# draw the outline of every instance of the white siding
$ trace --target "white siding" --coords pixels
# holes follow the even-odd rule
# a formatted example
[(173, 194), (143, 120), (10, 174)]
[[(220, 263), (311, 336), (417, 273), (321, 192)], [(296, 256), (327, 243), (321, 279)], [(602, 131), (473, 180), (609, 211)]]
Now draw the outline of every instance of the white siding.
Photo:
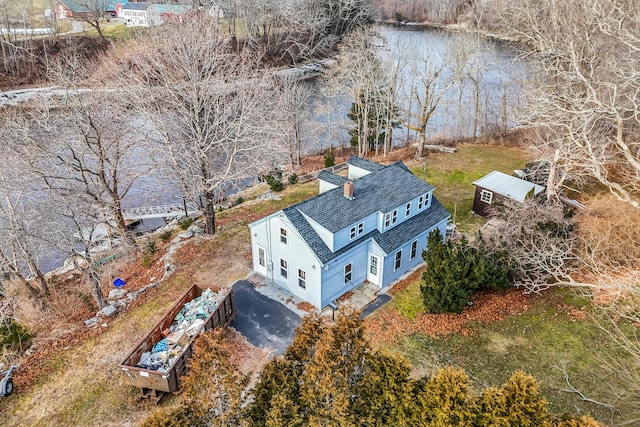
[(348, 179), (353, 180), (360, 178), (371, 173), (371, 172), (365, 169), (360, 168), (356, 166), (349, 164), (348, 167)]
[[(320, 308), (321, 298), (321, 283), (320, 279), (322, 266), (311, 250), (288, 221), (281, 211), (262, 220), (250, 224), (252, 247), (253, 271), (259, 271), (257, 246), (260, 245), (266, 249), (267, 268), (267, 280), (287, 290), (296, 296)], [(302, 289), (298, 285), (298, 268), (306, 272), (306, 288)], [(280, 259), (287, 260), (288, 273), (286, 279), (280, 275)], [(287, 230), (287, 244), (281, 243), (280, 238), (280, 228)]]

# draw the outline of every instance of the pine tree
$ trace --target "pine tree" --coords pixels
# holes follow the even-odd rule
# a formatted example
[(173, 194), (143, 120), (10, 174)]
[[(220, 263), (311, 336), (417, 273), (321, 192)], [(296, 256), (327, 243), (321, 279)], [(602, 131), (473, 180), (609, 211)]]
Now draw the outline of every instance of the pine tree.
[(420, 287), (424, 304), (427, 312), (435, 313), (454, 312), (458, 313), (462, 311), (473, 291), (484, 288), (505, 289), (510, 286), (513, 275), (513, 271), (505, 261), (505, 257), (498, 253), (487, 255), (483, 249), (484, 246), (476, 247), (471, 246), (464, 238), (455, 243), (451, 241), (443, 242), (441, 232), (437, 229), (429, 234), (427, 251), (423, 252), (423, 257), (427, 265), (427, 269), (423, 274), (423, 282)]
[(548, 420), (547, 401), (539, 394), (539, 384), (535, 378), (521, 371), (516, 371), (502, 387), (511, 425), (517, 425), (523, 427), (532, 427), (549, 425)]
[(299, 376), (292, 361), (284, 358), (275, 358), (264, 366), (260, 380), (253, 389), (254, 402), (248, 407), (247, 414), (253, 426), (276, 426), (280, 425), (291, 426), (301, 425), (302, 420), (300, 416), (298, 403), (300, 394), (298, 380)]
[(342, 426), (356, 425), (350, 411), (350, 407), (352, 396), (357, 395), (357, 388), (364, 372), (364, 367), (369, 348), (364, 338), (364, 332), (362, 323), (356, 313), (339, 313), (335, 323), (331, 328), (325, 328), (321, 338), (317, 343), (316, 349), (300, 379), (300, 399), (309, 415), (308, 425), (315, 426), (337, 425)]
[(238, 370), (236, 365), (231, 359), (230, 354), (224, 346), (221, 330), (203, 332), (194, 343), (194, 353), (189, 365), (189, 371), (183, 378), (182, 388), (185, 398), (184, 402), (193, 419), (190, 425), (229, 426), (239, 426), (241, 417), (241, 409), (244, 403), (243, 394), (248, 383), (248, 378)]
[(468, 300), (471, 294), (468, 283), (469, 279), (461, 268), (463, 265), (457, 260), (458, 256), (451, 241), (445, 243), (438, 228), (428, 235), (428, 250), (423, 252), (423, 257), (428, 267), (423, 274), (423, 282), (420, 287), (426, 311), (431, 313), (460, 312)]

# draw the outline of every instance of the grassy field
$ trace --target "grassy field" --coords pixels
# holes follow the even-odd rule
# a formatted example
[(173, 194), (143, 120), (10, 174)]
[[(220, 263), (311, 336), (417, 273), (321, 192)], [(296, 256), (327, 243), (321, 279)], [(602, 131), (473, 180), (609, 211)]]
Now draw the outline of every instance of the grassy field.
[[(526, 312), (493, 323), (465, 325), (474, 332), (469, 335), (455, 333), (446, 337), (435, 338), (419, 333), (404, 337), (394, 349), (407, 357), (417, 372), (428, 373), (440, 366), (454, 365), (463, 368), (471, 377), (478, 389), (503, 384), (514, 371), (521, 370), (533, 375), (541, 382), (541, 392), (548, 399), (552, 413), (588, 413), (606, 422), (615, 422), (618, 414), (603, 406), (584, 401), (577, 393), (570, 392), (562, 370), (564, 365), (571, 384), (591, 399), (612, 402), (609, 373), (603, 366), (603, 361), (613, 355), (610, 342), (605, 333), (598, 325), (588, 300), (567, 289), (555, 289), (547, 292), (542, 296), (533, 296), (529, 299), (530, 307)], [(382, 310), (396, 310), (403, 316), (412, 320), (424, 309), (420, 295), (420, 277), (395, 296), (391, 302), (384, 306)]]
[[(455, 154), (440, 153), (430, 154), (426, 161), (426, 180), (435, 187), (434, 194), (454, 217), (460, 231), (470, 231), (485, 223), (483, 218), (471, 214), (475, 189), (471, 183), (492, 171), (497, 170), (511, 175), (514, 169), (523, 168), (526, 162), (530, 160), (524, 150), (499, 146), (473, 145), (459, 145)], [(412, 168), (413, 173), (420, 177), (424, 177), (424, 164)]]

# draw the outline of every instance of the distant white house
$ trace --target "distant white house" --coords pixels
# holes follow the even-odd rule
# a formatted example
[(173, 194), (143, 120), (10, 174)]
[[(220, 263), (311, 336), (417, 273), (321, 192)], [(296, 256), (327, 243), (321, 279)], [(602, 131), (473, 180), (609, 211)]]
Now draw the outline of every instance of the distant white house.
[(527, 199), (535, 196), (544, 191), (544, 187), (540, 185), (497, 171), (492, 172), (472, 183), (476, 188), (473, 206), (473, 210), (476, 214), (487, 217), (491, 212), (490, 209), (493, 204), (508, 199), (523, 203)]
[(428, 232), (438, 228), (444, 237), (449, 213), (432, 194), (434, 187), (418, 178), (401, 162), (385, 166), (357, 157), (351, 157), (348, 162), (349, 171), (347, 178), (322, 171), (318, 176), (320, 194), (250, 224), (253, 261), (253, 270), (264, 277), (269, 282), (278, 285), (318, 308), (323, 308), (347, 292), (366, 281), (384, 288), (422, 262), (421, 253), (427, 246)]
[(123, 5), (119, 10), (118, 16), (123, 18), (124, 24), (131, 27), (149, 27), (162, 25), (168, 19), (179, 20), (183, 14), (191, 10), (190, 6), (175, 5), (169, 4), (156, 4), (145, 2), (132, 3), (128, 2)]

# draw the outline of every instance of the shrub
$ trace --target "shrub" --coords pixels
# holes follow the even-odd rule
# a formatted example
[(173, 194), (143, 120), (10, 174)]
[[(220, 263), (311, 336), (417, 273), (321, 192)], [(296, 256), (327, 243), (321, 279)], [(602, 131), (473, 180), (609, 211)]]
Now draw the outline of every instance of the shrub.
[(153, 255), (156, 251), (157, 249), (155, 240), (151, 239), (146, 241), (143, 248), (143, 253), (146, 255)]
[(295, 172), (291, 174), (288, 179), (288, 183), (291, 185), (294, 185), (298, 183), (299, 176), (298, 178), (298, 176)]
[(334, 153), (330, 151), (324, 155), (324, 167), (326, 168), (331, 167), (335, 165), (335, 157)]
[(235, 198), (232, 203), (232, 206), (236, 206), (241, 204), (245, 202), (245, 200), (242, 196), (238, 196), (240, 197)]
[(434, 313), (454, 312), (458, 313), (462, 311), (473, 291), (481, 288), (504, 289), (509, 287), (513, 278), (513, 271), (507, 263), (503, 254), (497, 253), (489, 255), (482, 249), (482, 238), (480, 248), (470, 246), (465, 238), (455, 243), (451, 241), (444, 242), (440, 232), (437, 228), (429, 234), (428, 243), (428, 250), (423, 253), (423, 257), (427, 265), (427, 269), (423, 274), (423, 282), (420, 287), (426, 311)]
[(191, 218), (186, 218), (180, 222), (179, 225), (182, 230), (186, 230), (193, 224), (194, 220)]
[(21, 351), (31, 339), (31, 335), (25, 327), (11, 318), (5, 318), (0, 325), (0, 350), (4, 350)]
[(283, 190), (284, 186), (282, 179), (282, 173), (279, 169), (274, 169), (268, 174), (264, 176), (264, 179), (267, 183), (272, 191), (278, 192)]
[(158, 236), (161, 241), (165, 243), (169, 241), (172, 237), (173, 236), (173, 232), (169, 230), (167, 230), (163, 232)]

